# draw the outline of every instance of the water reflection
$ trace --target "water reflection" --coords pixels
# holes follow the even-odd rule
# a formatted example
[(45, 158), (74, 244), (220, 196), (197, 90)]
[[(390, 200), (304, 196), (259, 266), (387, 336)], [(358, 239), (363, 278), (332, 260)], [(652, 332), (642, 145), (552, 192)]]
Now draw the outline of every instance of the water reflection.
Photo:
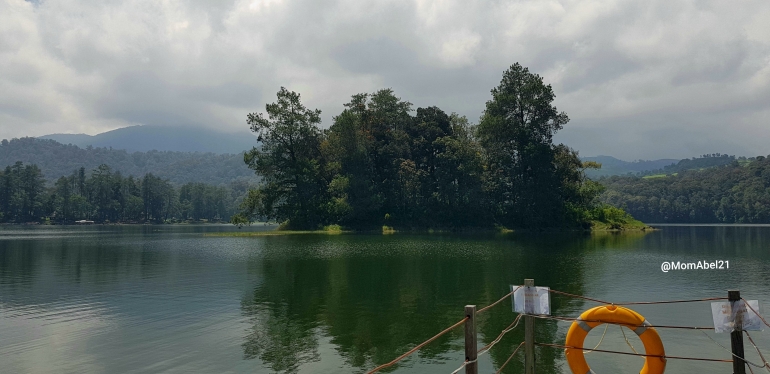
[[(770, 227), (669, 227), (647, 234), (463, 236), (453, 235), (359, 235), (232, 238), (202, 236), (206, 231), (231, 230), (227, 227), (152, 227), (34, 228), (0, 227), (0, 365), (3, 371), (47, 373), (68, 372), (120, 373), (137, 372), (208, 372), (315, 373), (362, 372), (389, 361), (463, 317), (464, 304), (489, 305), (526, 277), (558, 290), (617, 302), (723, 296), (727, 288), (738, 288), (746, 296), (768, 306), (770, 273)], [(462, 328), (435, 341), (389, 371), (445, 374), (459, 366), (463, 357)], [(635, 309), (656, 324), (708, 326), (711, 318), (709, 304), (640, 305)], [(668, 353), (685, 356), (728, 358), (723, 350), (701, 334), (690, 331), (660, 331)], [(479, 345), (489, 344), (515, 317), (508, 300), (479, 316)], [(510, 333), (479, 361), (481, 372), (494, 372), (524, 338), (521, 328)], [(730, 271), (660, 272), (660, 261), (694, 261), (731, 260)], [(561, 350), (537, 347), (538, 373), (567, 373)], [(552, 310), (555, 315), (574, 316), (595, 304), (552, 295)], [(569, 325), (537, 320), (537, 341), (561, 343)], [(635, 361), (598, 354), (588, 358), (596, 372), (617, 372)], [(669, 362), (669, 372), (719, 373), (729, 369), (712, 363)], [(618, 350), (627, 346), (618, 330), (610, 328), (603, 345)], [(522, 373), (521, 354), (506, 366), (505, 373)], [(759, 333), (754, 337), (762, 348), (770, 347), (770, 337)], [(729, 336), (712, 335), (723, 345), (729, 345)], [(587, 345), (596, 344), (599, 338), (590, 336)]]
[[(462, 318), (464, 304), (487, 305), (506, 293), (508, 284), (520, 284), (524, 278), (533, 277), (538, 283), (571, 293), (583, 294), (582, 280), (586, 264), (580, 259), (586, 252), (609, 247), (619, 250), (631, 248), (643, 235), (523, 235), (492, 238), (441, 236), (364, 237), (358, 236), (322, 237), (274, 237), (260, 239), (263, 256), (250, 263), (250, 270), (261, 274), (263, 281), (241, 303), (242, 313), (248, 317), (251, 325), (243, 343), (244, 358), (258, 358), (276, 372), (295, 373), (303, 364), (319, 360), (319, 335), (328, 336), (347, 365), (362, 371), (389, 361)], [(422, 371), (431, 370), (425, 364), (462, 360), (462, 328), (429, 344), (417, 354), (420, 359), (407, 361), (406, 366), (418, 365)], [(504, 302), (480, 316), (479, 341), (487, 345), (515, 318), (510, 302)], [(488, 353), (495, 367), (499, 367), (523, 338), (523, 328), (510, 333)], [(562, 351), (538, 347), (538, 373), (561, 373)], [(551, 342), (563, 339), (554, 322), (538, 321), (536, 341)], [(552, 303), (553, 314), (574, 314), (581, 305), (574, 300), (554, 297)], [(505, 373), (520, 373), (523, 366), (514, 362), (506, 366)]]

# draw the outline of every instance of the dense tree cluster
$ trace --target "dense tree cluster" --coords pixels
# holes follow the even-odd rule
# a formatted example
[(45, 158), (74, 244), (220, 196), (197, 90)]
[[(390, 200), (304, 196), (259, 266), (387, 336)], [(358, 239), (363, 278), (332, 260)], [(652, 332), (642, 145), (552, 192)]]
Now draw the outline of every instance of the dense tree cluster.
[(262, 179), (262, 185), (248, 194), (243, 213), (233, 222), (245, 222), (256, 215), (272, 218), (294, 228), (316, 228), (331, 224), (360, 229), (384, 225), (397, 227), (446, 228), (499, 225), (507, 227), (586, 226), (598, 207), (596, 198), (602, 187), (587, 179), (584, 172), (587, 166), (580, 162), (577, 152), (561, 144), (553, 145), (552, 136), (568, 122), (568, 117), (553, 106), (554, 94), (550, 85), (545, 85), (541, 77), (516, 64), (505, 72), (501, 84), (494, 89), (479, 124), (474, 127), (463, 117), (432, 107), (412, 109), (412, 104), (399, 98), (389, 89), (354, 95), (327, 130), (320, 129), (320, 111), (303, 107), (299, 94), (281, 88), (277, 95), (278, 101), (266, 106), (267, 117), (260, 113), (249, 114), (247, 121), (262, 145), (245, 154), (245, 161)]
[(61, 223), (69, 223), (79, 220), (91, 220), (97, 222), (165, 222), (177, 220), (190, 220), (227, 221), (237, 208), (249, 187), (248, 183), (235, 181), (228, 187), (207, 185), (202, 183), (188, 183), (177, 188), (167, 180), (147, 172), (142, 178), (125, 177), (104, 164), (89, 172), (83, 167), (55, 181), (54, 185), (48, 188), (40, 168), (36, 165), (25, 165), (20, 161), (0, 172), (0, 222), (38, 222), (44, 220)]
[(4, 171), (0, 171), (0, 220), (5, 221), (11, 221), (15, 220), (22, 221), (31, 220), (38, 216), (43, 210), (43, 201), (44, 181), (40, 169), (35, 165), (24, 165), (21, 163), (17, 163), (12, 166), (6, 167)]
[[(736, 160), (735, 156), (725, 154), (715, 153), (713, 154), (705, 154), (699, 157), (694, 157), (690, 159), (682, 159), (677, 163), (666, 166), (661, 169), (644, 171), (639, 174), (643, 176), (662, 174), (672, 174), (688, 170), (696, 170), (731, 164)], [(742, 156), (741, 161), (746, 160), (746, 158)]]
[(80, 148), (74, 145), (65, 145), (52, 140), (28, 138), (0, 140), (0, 165), (12, 165), (17, 161), (38, 166), (48, 182), (55, 182), (59, 177), (66, 176), (73, 170), (84, 167), (88, 170), (97, 169), (99, 165), (106, 164), (126, 175), (140, 176), (149, 173), (168, 180), (176, 186), (192, 182), (197, 182), (225, 186), (234, 181), (256, 182), (254, 175), (247, 169), (243, 167), (242, 154), (226, 154), (175, 152), (168, 151), (130, 152), (115, 149), (92, 147)]
[(607, 190), (600, 196), (603, 201), (626, 210), (635, 217), (646, 222), (697, 223), (770, 223), (770, 159), (760, 156), (755, 158), (734, 160), (728, 165), (701, 170), (682, 171), (675, 175), (653, 178), (627, 177), (612, 177), (601, 180)]

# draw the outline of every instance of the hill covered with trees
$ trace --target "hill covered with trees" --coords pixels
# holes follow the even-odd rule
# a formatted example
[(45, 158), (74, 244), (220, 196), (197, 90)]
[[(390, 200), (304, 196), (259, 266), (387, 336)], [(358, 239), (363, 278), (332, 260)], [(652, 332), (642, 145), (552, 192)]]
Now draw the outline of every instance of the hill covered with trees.
[(770, 159), (762, 156), (748, 159), (721, 155), (715, 156), (692, 160), (693, 166), (703, 166), (709, 162), (718, 163), (724, 160), (731, 160), (726, 165), (687, 169), (658, 177), (625, 177), (613, 176), (599, 181), (607, 188), (601, 196), (603, 202), (622, 208), (637, 218), (647, 222), (670, 223), (770, 223)]
[(164, 179), (177, 186), (187, 183), (203, 183), (225, 187), (233, 181), (256, 182), (255, 173), (244, 166), (243, 154), (223, 154), (188, 152), (154, 151), (130, 153), (126, 151), (106, 148), (80, 147), (73, 145), (65, 145), (50, 139), (21, 138), (0, 141), (0, 165), (13, 165), (17, 162), (37, 165), (49, 185), (62, 176), (67, 176), (73, 171), (82, 167), (89, 171), (97, 168), (103, 164), (110, 165), (111, 170), (127, 175), (141, 176), (150, 173)]
[(251, 185), (242, 181), (231, 182), (227, 187), (209, 185), (202, 183), (187, 183), (177, 188), (167, 180), (149, 173), (141, 177), (125, 176), (103, 164), (92, 170), (87, 170), (82, 167), (65, 176), (58, 178), (53, 187), (46, 187), (44, 175), (37, 165), (18, 162), (0, 171), (0, 222), (12, 222), (16, 223), (49, 221), (59, 223), (71, 223), (78, 220), (88, 220), (98, 222), (153, 222), (157, 223), (173, 221), (228, 221), (237, 208)]
[(259, 188), (249, 191), (242, 214), (234, 218), (235, 223), (248, 222), (255, 214), (283, 222), (286, 228), (311, 229), (334, 224), (356, 229), (386, 228), (457, 228), (501, 226), (511, 228), (569, 227), (588, 228), (595, 219), (619, 225), (634, 220), (623, 211), (601, 204), (597, 199), (602, 186), (586, 178), (585, 170), (598, 165), (581, 162), (576, 151), (562, 144), (552, 144), (553, 135), (570, 120), (553, 106), (554, 95), (551, 86), (517, 63), (505, 72), (499, 86), (494, 89), (479, 124), (474, 127), (463, 117), (432, 107), (413, 109), (412, 104), (399, 98), (389, 89), (353, 96), (328, 130), (320, 129), (320, 111), (306, 108), (300, 101), (300, 95), (282, 88), (277, 95), (278, 101), (266, 106), (267, 117), (260, 113), (248, 114), (248, 123), (262, 145), (246, 154), (246, 161), (263, 179)]
[(595, 156), (593, 157), (580, 157), (583, 162), (596, 162), (603, 166), (598, 169), (590, 169), (586, 170), (586, 175), (593, 179), (597, 179), (601, 177), (616, 175), (625, 175), (630, 174), (634, 175), (647, 172), (653, 170), (657, 170), (681, 161), (677, 159), (639, 160), (633, 161), (624, 161), (611, 156)]
[[(685, 159), (680, 159), (637, 160), (631, 162), (625, 161), (609, 156), (581, 157), (581, 160), (585, 162), (595, 162), (601, 164), (601, 168), (586, 170), (586, 175), (595, 180), (603, 177), (616, 176), (662, 176), (688, 170), (701, 170), (707, 168), (725, 165), (729, 164), (736, 160), (735, 156), (717, 153)], [(741, 162), (749, 162), (746, 157), (736, 158)]]
[(235, 154), (240, 154), (250, 149), (256, 144), (254, 136), (244, 129), (241, 133), (226, 133), (202, 127), (144, 125), (125, 127), (91, 136), (86, 134), (52, 134), (39, 137), (39, 139), (51, 139), (63, 144), (72, 144), (84, 148), (90, 146), (96, 148), (110, 148), (124, 150), (131, 152), (168, 151), (177, 152), (196, 152), (222, 154), (226, 153)]
[[(717, 153), (712, 154), (706, 154), (699, 157), (694, 157), (690, 159), (683, 159), (674, 164), (668, 165), (656, 170), (648, 170), (640, 173), (641, 176), (664, 175), (673, 174), (689, 170), (698, 170), (731, 164), (736, 160), (735, 156)], [(748, 162), (746, 158), (742, 156), (741, 160)]]

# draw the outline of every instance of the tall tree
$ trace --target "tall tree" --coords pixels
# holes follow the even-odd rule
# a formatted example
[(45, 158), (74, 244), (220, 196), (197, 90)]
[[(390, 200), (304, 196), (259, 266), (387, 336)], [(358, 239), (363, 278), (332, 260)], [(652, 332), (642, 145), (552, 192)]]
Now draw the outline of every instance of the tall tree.
[(245, 202), (246, 214), (264, 216), (281, 221), (289, 220), (289, 226), (296, 228), (314, 228), (324, 223), (323, 208), (325, 204), (327, 183), (323, 177), (320, 147), (322, 140), (322, 133), (319, 127), (321, 111), (308, 109), (301, 103), (299, 94), (282, 87), (277, 94), (277, 102), (266, 105), (267, 118), (261, 113), (249, 113), (246, 120), (252, 131), (256, 133), (261, 144), (259, 148), (255, 147), (244, 155), (244, 160), (262, 179), (262, 184)]
[(43, 196), (45, 185), (45, 181), (41, 171), (38, 166), (34, 165), (26, 165), (23, 170), (21, 179), (22, 201), (22, 219), (26, 221), (36, 221), (44, 215), (42, 210), (43, 206)]
[(12, 220), (12, 196), (14, 192), (15, 185), (11, 166), (7, 166), (4, 172), (0, 173), (0, 221), (6, 222)]
[(512, 226), (536, 226), (561, 224), (565, 212), (564, 201), (560, 190), (561, 184), (556, 172), (555, 160), (557, 151), (552, 142), (553, 135), (569, 121), (566, 114), (557, 110), (552, 104), (555, 97), (551, 86), (544, 84), (541, 77), (517, 63), (504, 72), (500, 85), (492, 90), (492, 99), (486, 103), (486, 108), (478, 128), (479, 139), (487, 154), (488, 172), (488, 188), (494, 200), (499, 202), (496, 214), (501, 223)]
[(67, 177), (60, 177), (55, 184), (56, 206), (57, 219), (63, 222), (66, 222), (72, 219), (72, 181)]
[(93, 170), (88, 184), (91, 198), (97, 210), (98, 220), (103, 221), (109, 219), (111, 213), (113, 192), (112, 187), (112, 173), (111, 169), (108, 165), (102, 164), (98, 168)]
[(445, 226), (457, 227), (480, 226), (487, 225), (491, 220), (489, 214), (489, 206), (485, 203), (483, 191), (482, 177), (484, 170), (481, 148), (472, 135), (474, 130), (465, 117), (452, 114), (450, 118), (451, 128), (451, 136), (441, 137), (435, 140), (440, 151), (436, 156), (434, 197), (436, 206), (430, 216), (437, 218)]

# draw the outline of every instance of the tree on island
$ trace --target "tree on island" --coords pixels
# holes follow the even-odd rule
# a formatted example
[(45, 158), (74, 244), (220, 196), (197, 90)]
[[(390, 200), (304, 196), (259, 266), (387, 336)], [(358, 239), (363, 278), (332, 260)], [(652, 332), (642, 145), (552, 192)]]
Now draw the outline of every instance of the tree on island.
[[(485, 151), (486, 177), (489, 197), (493, 203), (492, 208), (498, 220), (508, 227), (546, 226), (570, 224), (575, 220), (573, 209), (582, 210), (590, 208), (600, 190), (597, 184), (585, 177), (577, 152), (562, 144), (554, 145), (552, 141), (554, 134), (570, 121), (567, 114), (559, 111), (551, 104), (555, 98), (551, 85), (544, 85), (543, 78), (517, 63), (504, 72), (500, 85), (492, 90), (492, 99), (486, 103), (486, 108), (478, 127), (479, 142)], [(591, 168), (601, 166), (593, 163), (584, 165)]]
[[(319, 129), (320, 111), (307, 109), (301, 103), (299, 94), (280, 88), (277, 102), (266, 106), (267, 118), (258, 113), (249, 114), (246, 121), (262, 143), (244, 156), (245, 163), (263, 178), (260, 187), (250, 192), (240, 214), (233, 217), (232, 223), (243, 224), (259, 217), (278, 221), (293, 229), (315, 229), (334, 224), (356, 229), (370, 229), (385, 225), (406, 228), (440, 228), (455, 229), (469, 227), (587, 227), (602, 209), (597, 200), (601, 186), (585, 177), (585, 169), (600, 165), (580, 163), (577, 152), (562, 144), (553, 145), (552, 138), (569, 120), (566, 114), (558, 111), (552, 104), (555, 96), (550, 85), (544, 85), (542, 78), (517, 63), (505, 72), (499, 86), (494, 89), (478, 126), (471, 126), (465, 117), (447, 113), (436, 107), (412, 109), (412, 104), (399, 98), (389, 89), (353, 96), (328, 130)], [(613, 212), (613, 217), (630, 218), (619, 212)]]
[[(300, 103), (300, 95), (282, 87), (277, 95), (278, 102), (266, 105), (267, 119), (260, 113), (249, 113), (247, 122), (253, 132), (257, 133), (261, 148), (255, 148), (244, 154), (244, 161), (263, 178), (259, 189), (250, 191), (243, 204), (247, 216), (258, 215), (284, 221), (290, 220), (295, 227), (311, 227), (322, 223), (321, 203), (325, 198), (326, 183), (321, 174), (323, 166), (320, 149), (322, 133), (319, 127), (321, 110), (309, 110)], [(235, 216), (234, 222), (240, 218)]]

